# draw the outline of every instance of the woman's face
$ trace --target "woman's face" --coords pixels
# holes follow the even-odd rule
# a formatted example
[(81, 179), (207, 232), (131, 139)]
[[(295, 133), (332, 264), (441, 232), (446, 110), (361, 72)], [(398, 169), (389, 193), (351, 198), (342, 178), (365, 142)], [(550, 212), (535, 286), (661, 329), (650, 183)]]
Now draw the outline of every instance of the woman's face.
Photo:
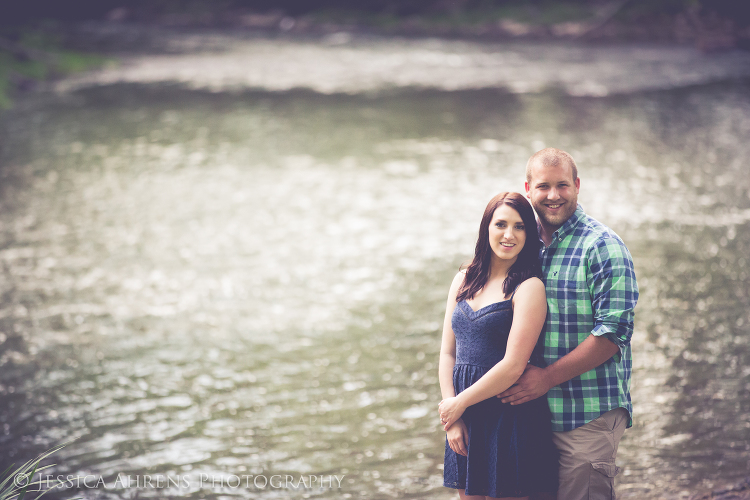
[(494, 254), (499, 258), (505, 260), (516, 260), (526, 241), (526, 233), (524, 224), (520, 215), (515, 209), (508, 205), (502, 204), (495, 211), (489, 226), (489, 242)]

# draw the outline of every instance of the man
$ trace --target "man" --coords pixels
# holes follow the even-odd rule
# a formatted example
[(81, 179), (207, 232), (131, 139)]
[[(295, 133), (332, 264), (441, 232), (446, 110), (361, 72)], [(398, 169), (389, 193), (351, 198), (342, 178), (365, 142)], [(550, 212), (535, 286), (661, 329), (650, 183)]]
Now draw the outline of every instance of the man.
[(615, 464), (616, 451), (625, 428), (632, 426), (632, 406), (629, 392), (632, 366), (630, 342), (638, 291), (631, 257), (623, 242), (612, 230), (585, 214), (577, 199), (580, 183), (575, 162), (567, 152), (549, 147), (536, 153), (529, 159), (526, 172), (526, 192), (538, 216), (539, 232), (543, 244), (540, 255), (547, 295), (548, 313), (543, 335), (546, 369), (529, 365), (517, 384), (499, 395), (505, 403), (520, 404), (547, 394), (552, 417), (555, 444), (560, 452), (560, 460), (558, 500), (595, 499), (615, 499), (614, 478), (619, 471)]

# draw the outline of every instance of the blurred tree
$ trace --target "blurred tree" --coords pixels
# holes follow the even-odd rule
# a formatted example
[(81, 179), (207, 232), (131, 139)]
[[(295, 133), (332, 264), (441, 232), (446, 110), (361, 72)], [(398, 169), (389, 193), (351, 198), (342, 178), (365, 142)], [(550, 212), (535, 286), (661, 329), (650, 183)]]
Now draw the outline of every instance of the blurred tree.
[[(152, 15), (199, 10), (213, 12), (235, 9), (245, 9), (255, 11), (283, 11), (288, 15), (294, 16), (321, 10), (334, 9), (372, 13), (384, 13), (400, 16), (431, 13), (489, 9), (512, 5), (550, 6), (557, 3), (578, 4), (589, 6), (617, 3), (616, 0), (566, 0), (562, 2), (550, 0), (361, 0), (354, 2), (347, 0), (119, 0), (28, 0), (21, 2), (11, 2), (6, 0), (0, 14), (0, 24), (11, 25), (46, 18), (68, 21), (88, 19), (102, 19), (117, 8), (124, 8), (140, 17)], [(627, 0), (627, 10), (636, 15), (674, 14), (692, 9), (714, 12), (724, 17), (734, 18), (736, 22), (747, 24), (750, 19), (750, 2), (746, 0)]]

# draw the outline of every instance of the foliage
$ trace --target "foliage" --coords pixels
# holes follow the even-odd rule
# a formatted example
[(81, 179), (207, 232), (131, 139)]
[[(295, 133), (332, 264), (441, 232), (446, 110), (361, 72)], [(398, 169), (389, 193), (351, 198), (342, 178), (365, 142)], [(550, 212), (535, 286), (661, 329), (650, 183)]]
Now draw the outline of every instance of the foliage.
[(13, 91), (17, 88), (32, 87), (36, 82), (48, 80), (102, 65), (107, 60), (101, 56), (65, 50), (60, 36), (46, 26), (45, 29), (36, 29), (13, 27), (0, 30), (0, 108), (8, 108), (11, 104)]
[[(63, 2), (56, 0), (28, 0), (16, 4), (13, 10), (0, 18), (0, 23), (9, 26), (22, 24), (41, 19), (56, 19), (66, 21), (103, 18), (115, 8), (127, 9), (135, 20), (146, 21), (160, 16), (177, 13), (198, 16), (205, 14), (216, 14), (237, 9), (258, 12), (281, 11), (288, 15), (295, 16), (330, 11), (355, 11), (361, 14), (384, 15), (400, 17), (417, 15), (498, 12), (508, 9), (517, 11), (527, 7), (554, 14), (558, 11), (565, 12), (576, 9), (587, 11), (598, 8), (607, 3), (617, 3), (618, 0), (403, 0), (361, 0), (354, 2), (347, 0), (70, 0)], [(674, 14), (689, 9), (713, 10), (726, 17), (748, 19), (747, 0), (627, 0), (626, 11), (635, 16), (648, 15)]]
[[(450, 12), (438, 10), (410, 18), (412, 22), (418, 22), (422, 27), (437, 26), (457, 27), (495, 23), (502, 20), (511, 20), (524, 23), (548, 25), (569, 21), (581, 21), (590, 18), (593, 14), (592, 8), (576, 1), (548, 2), (543, 3), (533, 2), (517, 3), (508, 2), (504, 5), (492, 5), (486, 2), (476, 8)], [(404, 21), (404, 17), (393, 13), (382, 12), (370, 13), (350, 8), (346, 9), (327, 9), (314, 12), (311, 17), (319, 22), (327, 22), (364, 25), (387, 29), (400, 26)]]
[[(41, 462), (48, 457), (63, 448), (67, 443), (64, 443), (28, 461), (21, 466), (11, 472), (13, 465), (9, 466), (0, 476), (0, 500), (23, 500), (30, 487), (38, 487), (31, 490), (38, 491), (42, 483), (41, 481), (34, 481), (33, 478), (36, 473), (53, 466), (54, 464), (40, 467)], [(48, 490), (43, 490), (35, 499), (39, 498)]]

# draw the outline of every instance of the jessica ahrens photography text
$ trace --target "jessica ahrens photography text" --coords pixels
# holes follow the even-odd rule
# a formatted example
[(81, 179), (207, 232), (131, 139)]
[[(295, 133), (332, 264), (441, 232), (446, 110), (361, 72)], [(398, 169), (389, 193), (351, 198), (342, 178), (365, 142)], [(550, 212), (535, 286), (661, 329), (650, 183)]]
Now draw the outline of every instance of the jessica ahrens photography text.
[(185, 489), (192, 490), (209, 489), (213, 490), (230, 489), (285, 489), (296, 490), (319, 489), (339, 489), (346, 475), (301, 475), (279, 474), (212, 474), (204, 473), (187, 475), (147, 474), (130, 475), (118, 473), (115, 479), (109, 479), (96, 475), (37, 475), (31, 481), (28, 476), (20, 475), (14, 479), (18, 487), (29, 485), (28, 491), (45, 491), (53, 488), (62, 489), (109, 489), (113, 490), (124, 489)]

